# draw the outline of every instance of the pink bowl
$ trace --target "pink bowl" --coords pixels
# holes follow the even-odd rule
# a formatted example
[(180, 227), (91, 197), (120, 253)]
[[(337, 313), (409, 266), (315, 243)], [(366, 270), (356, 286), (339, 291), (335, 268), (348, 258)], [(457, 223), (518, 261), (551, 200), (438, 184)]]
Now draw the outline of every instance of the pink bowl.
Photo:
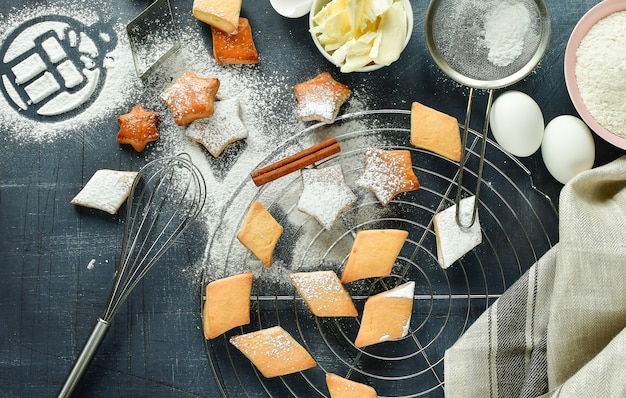
[(576, 52), (581, 42), (593, 25), (603, 18), (615, 12), (626, 10), (626, 1), (622, 0), (605, 0), (592, 8), (582, 17), (573, 30), (566, 47), (564, 65), (565, 80), (568, 92), (573, 103), (580, 116), (595, 133), (608, 142), (622, 149), (626, 149), (626, 138), (620, 137), (607, 130), (598, 123), (589, 112), (583, 103), (577, 83), (575, 73), (577, 57)]

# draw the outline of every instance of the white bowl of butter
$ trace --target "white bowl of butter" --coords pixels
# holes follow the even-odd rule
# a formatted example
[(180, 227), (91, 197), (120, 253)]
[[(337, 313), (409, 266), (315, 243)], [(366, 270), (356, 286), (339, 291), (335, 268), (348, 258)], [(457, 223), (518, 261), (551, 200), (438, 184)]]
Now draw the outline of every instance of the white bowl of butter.
[(413, 11), (409, 0), (314, 0), (309, 15), (309, 30), (316, 46), (323, 56), (345, 73), (354, 72), (367, 72), (379, 69), (392, 63), (397, 60), (409, 41), (413, 30)]

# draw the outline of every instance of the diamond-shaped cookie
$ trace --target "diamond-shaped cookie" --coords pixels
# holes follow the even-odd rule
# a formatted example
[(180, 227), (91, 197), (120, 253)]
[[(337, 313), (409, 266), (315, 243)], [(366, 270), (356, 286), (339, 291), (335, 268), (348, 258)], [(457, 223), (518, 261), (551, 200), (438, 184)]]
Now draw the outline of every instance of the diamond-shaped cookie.
[(290, 275), (292, 282), (307, 304), (313, 314), (319, 317), (353, 317), (358, 315), (357, 311), (349, 294), (345, 289), (334, 271), (316, 271), (312, 272), (306, 272), (294, 273)]
[(213, 25), (211, 29), (213, 43), (213, 51), (215, 60), (220, 64), (259, 64), (259, 57), (253, 39), (252, 31), (248, 18), (239, 17), (237, 31), (233, 33), (227, 33)]
[(102, 210), (111, 214), (116, 214), (120, 207), (125, 202), (129, 195), (137, 172), (129, 171), (121, 171), (105, 169), (101, 169), (96, 171), (84, 187), (71, 201), (72, 204)]
[(369, 297), (365, 304), (359, 330), (355, 342), (356, 347), (363, 347), (386, 341), (400, 338), (406, 336), (409, 329), (413, 305), (415, 284), (412, 280), (385, 292)]
[(316, 366), (316, 362), (306, 350), (289, 333), (279, 326), (275, 326), (270, 328), (257, 331), (238, 336), (234, 336), (230, 338), (230, 343), (243, 353), (256, 367), (265, 377), (270, 378), (302, 371)]
[(344, 378), (332, 373), (326, 373), (326, 383), (330, 394), (330, 398), (377, 398), (377, 393), (373, 388), (367, 385)]
[[(478, 213), (477, 211), (474, 223), (468, 228), (459, 225), (456, 221), (456, 207), (454, 205), (436, 214), (433, 219), (434, 230), (436, 236), (438, 261), (441, 267), (446, 269), (456, 261), (482, 242), (482, 234)], [(459, 204), (459, 219), (462, 225), (468, 225), (472, 217), (474, 208), (475, 196), (471, 196), (461, 200)]]
[(264, 206), (259, 202), (253, 202), (241, 228), (236, 238), (245, 246), (260, 260), (269, 268), (272, 264), (274, 249), (283, 231), (283, 227), (278, 223)]
[(441, 112), (417, 102), (413, 102), (411, 109), (411, 116), (410, 139), (412, 145), (435, 153), (457, 162), (461, 160), (461, 144), (459, 124), (456, 118)]
[(250, 295), (252, 286), (253, 276), (252, 272), (248, 272), (212, 281), (206, 287), (206, 298), (203, 309), (203, 330), (206, 339), (212, 339), (235, 327), (250, 324)]
[(341, 282), (345, 284), (360, 279), (375, 277), (379, 277), (389, 275), (397, 257), (408, 235), (408, 231), (391, 229), (381, 229), (379, 230), (364, 230), (357, 232), (351, 251), (341, 276)]

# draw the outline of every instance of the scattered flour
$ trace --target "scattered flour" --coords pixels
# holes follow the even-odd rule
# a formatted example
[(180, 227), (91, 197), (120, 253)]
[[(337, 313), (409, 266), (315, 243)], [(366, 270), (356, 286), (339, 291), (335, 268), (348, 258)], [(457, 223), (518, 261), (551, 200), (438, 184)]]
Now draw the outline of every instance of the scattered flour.
[[(117, 14), (108, 3), (99, 1), (91, 7), (80, 0), (70, 0), (61, 6), (43, 5), (30, 9), (17, 7), (7, 10), (0, 19), (6, 29), (0, 35), (1, 42), (26, 21), (44, 16), (64, 15), (91, 27), (111, 25), (109, 32), (105, 28), (100, 37), (115, 44), (108, 52), (104, 60), (106, 79), (99, 95), (84, 111), (66, 119), (50, 122), (43, 119), (29, 119), (20, 113), (0, 95), (0, 129), (12, 133), (7, 139), (14, 141), (14, 145), (27, 145), (49, 142), (75, 134), (89, 140), (89, 135), (103, 133), (87, 126), (109, 125), (120, 115), (128, 112), (136, 103), (141, 102), (144, 107), (161, 115), (159, 124), (160, 140), (149, 144), (141, 156), (147, 161), (163, 156), (186, 152), (200, 169), (208, 186), (205, 210), (201, 216), (208, 238), (213, 234), (231, 197), (252, 170), (289, 138), (310, 125), (297, 119), (296, 112), (297, 103), (293, 95), (293, 83), (284, 72), (262, 65), (220, 65), (215, 62), (209, 47), (197, 44), (206, 42), (206, 31), (198, 24), (179, 24), (181, 47), (143, 81), (137, 77), (130, 44), (123, 21), (105, 21), (105, 16)], [(237, 98), (240, 104), (240, 117), (248, 132), (247, 139), (229, 145), (218, 158), (212, 157), (203, 146), (186, 136), (186, 128), (175, 124), (168, 109), (160, 98), (161, 92), (186, 71), (192, 71), (201, 76), (218, 78), (220, 82), (217, 100)], [(354, 94), (341, 109), (341, 113), (362, 111), (370, 102), (368, 98), (359, 88), (351, 88)], [(44, 50), (51, 59), (62, 60), (62, 53), (57, 42), (45, 41)], [(207, 258), (202, 258), (192, 270), (194, 284), (205, 266)], [(90, 55), (98, 54), (99, 48), (92, 46), (83, 48), (87, 70)], [(81, 41), (80, 35), (69, 34), (66, 41), (77, 46), (88, 41)], [(301, 146), (313, 145), (316, 137), (306, 137)], [(70, 82), (77, 82), (69, 69), (67, 75)], [(110, 132), (112, 141), (116, 135), (116, 130)], [(37, 61), (32, 68), (42, 68)], [(293, 109), (291, 113), (285, 111), (290, 105)], [(165, 37), (165, 46), (172, 44)], [(352, 125), (355, 130), (365, 126)], [(52, 29), (58, 29), (52, 21)], [(34, 73), (27, 70), (21, 74)], [(153, 47), (155, 37), (151, 37)]]
[[(9, 104), (4, 97), (0, 98), (0, 129), (12, 132), (12, 137), (16, 143), (50, 142), (59, 136), (80, 132), (88, 125), (94, 125), (117, 115), (125, 104), (137, 93), (141, 91), (141, 82), (130, 72), (133, 66), (124, 24), (112, 22), (109, 31), (88, 39), (72, 30), (67, 32), (67, 23), (56, 16), (71, 18), (83, 26), (97, 30), (102, 26), (101, 15), (109, 15), (113, 13), (110, 5), (104, 3), (98, 5), (98, 10), (91, 10), (81, 2), (77, 4), (71, 0), (61, 6), (43, 5), (32, 8), (21, 8), (15, 7), (5, 11), (1, 20), (4, 29), (0, 41), (6, 43), (6, 39), (24, 23), (31, 20), (38, 21), (32, 26), (22, 31), (20, 38), (34, 38), (49, 31), (56, 33), (57, 37), (66, 39), (66, 45), (77, 46), (77, 50), (81, 52), (84, 65), (71, 66), (66, 62), (60, 64), (62, 76), (68, 80), (64, 83), (69, 88), (83, 82), (83, 76), (78, 77), (77, 73), (83, 72), (87, 81), (85, 85), (84, 97), (88, 96), (94, 91), (92, 85), (99, 77), (90, 57), (98, 53), (93, 40), (116, 41), (116, 46), (103, 55), (102, 65), (106, 72), (106, 79), (98, 97), (89, 106), (87, 110), (69, 119), (52, 122), (26, 118)], [(60, 62), (66, 54), (56, 37), (51, 36), (41, 43), (42, 54), (34, 55), (35, 59), (41, 55), (46, 56), (52, 62)], [(5, 64), (10, 61), (14, 55), (32, 51), (33, 40), (19, 40), (10, 44), (2, 60)], [(34, 102), (50, 94), (51, 86), (43, 84), (34, 87), (31, 82), (30, 91)], [(39, 114), (54, 115), (55, 111), (47, 109), (45, 105), (39, 109)], [(7, 76), (3, 76), (3, 83), (6, 87), (10, 82)], [(62, 104), (66, 97), (59, 96), (58, 104)], [(84, 102), (87, 98), (74, 98), (75, 101)], [(39, 69), (43, 66), (39, 63), (34, 66)], [(29, 104), (22, 104), (24, 108)]]
[(577, 84), (584, 104), (596, 121), (606, 129), (619, 136), (626, 138), (626, 109), (624, 105), (626, 97), (626, 30), (626, 11), (621, 11), (612, 14), (602, 19), (592, 27), (582, 40), (576, 54), (577, 58), (575, 71)]

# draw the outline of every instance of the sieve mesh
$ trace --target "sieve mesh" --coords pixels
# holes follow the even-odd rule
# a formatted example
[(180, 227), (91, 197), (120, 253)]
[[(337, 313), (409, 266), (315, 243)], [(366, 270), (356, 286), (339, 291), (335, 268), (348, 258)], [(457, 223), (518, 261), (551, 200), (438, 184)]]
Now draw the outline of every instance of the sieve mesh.
[[(477, 2), (470, 0), (433, 0), (429, 8), (426, 25), (427, 42), (435, 61), (448, 76), (467, 86), (482, 89), (500, 88), (518, 81), (529, 73), (539, 61), (545, 50), (549, 28), (549, 20), (544, 3), (534, 0), (517, 0), (513, 1), (491, 0)], [(502, 16), (495, 10), (504, 5), (523, 7), (527, 11), (529, 22), (523, 38), (521, 53), (510, 63), (497, 65), (489, 58), (489, 46), (485, 38), (486, 24), (503, 23)], [(504, 41), (509, 31), (505, 31), (502, 36)], [(520, 11), (520, 18), (524, 16)]]

